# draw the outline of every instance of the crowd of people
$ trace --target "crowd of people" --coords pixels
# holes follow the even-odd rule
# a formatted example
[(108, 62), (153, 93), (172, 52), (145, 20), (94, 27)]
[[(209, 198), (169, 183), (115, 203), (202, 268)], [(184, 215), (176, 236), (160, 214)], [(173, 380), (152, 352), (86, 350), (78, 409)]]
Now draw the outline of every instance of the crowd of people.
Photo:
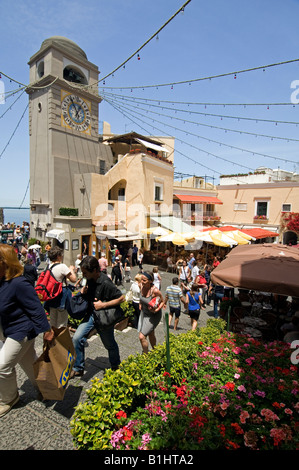
[[(135, 312), (132, 324), (137, 330), (142, 352), (146, 354), (149, 350), (149, 344), (153, 349), (157, 342), (155, 331), (162, 318), (163, 311), (169, 304), (169, 320), (170, 326), (174, 317), (174, 330), (178, 328), (179, 317), (183, 308), (190, 316), (192, 329), (196, 328), (201, 308), (210, 303), (210, 265), (200, 266), (191, 252), (190, 258), (178, 264), (170, 285), (166, 289), (164, 296), (161, 291), (162, 275), (156, 266), (150, 272), (143, 269), (143, 252), (134, 246), (122, 257), (116, 245), (111, 247), (112, 263), (109, 265), (104, 253), (98, 258), (84, 254), (78, 255), (74, 265), (68, 266), (63, 262), (63, 249), (48, 243), (46, 250), (47, 264), (57, 281), (63, 283), (63, 293), (57, 298), (42, 304), (35, 291), (37, 277), (37, 269), (40, 263), (40, 242), (36, 241), (33, 247), (28, 246), (27, 241), (13, 240), (12, 243), (0, 243), (0, 417), (5, 415), (19, 400), (15, 365), (20, 364), (35, 387), (33, 364), (37, 358), (34, 343), (36, 337), (43, 332), (44, 343), (53, 341), (55, 328), (68, 327), (68, 312), (66, 308), (66, 298), (72, 295), (66, 284), (80, 290), (89, 301), (90, 306), (72, 338), (77, 357), (70, 378), (83, 375), (85, 364), (85, 344), (91, 331), (95, 329), (92, 311), (115, 307), (125, 300), (123, 290), (119, 286), (126, 282), (130, 282), (131, 301)], [(98, 332), (107, 351), (112, 369), (118, 368), (120, 361), (119, 348), (114, 336), (114, 327)], [(133, 281), (131, 274), (133, 266), (138, 266), (138, 272)]]

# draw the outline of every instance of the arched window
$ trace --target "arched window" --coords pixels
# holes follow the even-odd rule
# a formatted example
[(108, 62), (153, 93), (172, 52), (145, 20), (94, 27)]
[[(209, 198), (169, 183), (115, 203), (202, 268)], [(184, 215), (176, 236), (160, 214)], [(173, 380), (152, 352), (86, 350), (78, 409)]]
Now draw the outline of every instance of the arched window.
[(88, 83), (86, 78), (82, 71), (75, 67), (69, 65), (64, 68), (63, 73), (63, 78), (68, 81), (76, 83), (81, 84), (87, 85)]

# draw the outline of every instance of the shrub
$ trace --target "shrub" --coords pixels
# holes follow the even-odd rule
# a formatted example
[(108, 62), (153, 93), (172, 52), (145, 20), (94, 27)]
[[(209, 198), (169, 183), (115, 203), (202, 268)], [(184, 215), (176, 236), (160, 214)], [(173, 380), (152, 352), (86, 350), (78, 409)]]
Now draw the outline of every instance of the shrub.
[(78, 406), (71, 424), (77, 449), (179, 450), (228, 449), (298, 449), (298, 422), (296, 416), (299, 411), (297, 369), (290, 361), (290, 347), (285, 343), (276, 342), (265, 344), (250, 338), (225, 331), (225, 321), (210, 319), (206, 327), (176, 336), (170, 335), (171, 361), (170, 375), (166, 370), (166, 344), (159, 345), (147, 355), (130, 356), (117, 371), (108, 371), (101, 383), (97, 378), (88, 392), (88, 401)]
[(64, 216), (78, 216), (78, 209), (76, 208), (72, 208), (63, 207), (59, 208), (59, 215)]

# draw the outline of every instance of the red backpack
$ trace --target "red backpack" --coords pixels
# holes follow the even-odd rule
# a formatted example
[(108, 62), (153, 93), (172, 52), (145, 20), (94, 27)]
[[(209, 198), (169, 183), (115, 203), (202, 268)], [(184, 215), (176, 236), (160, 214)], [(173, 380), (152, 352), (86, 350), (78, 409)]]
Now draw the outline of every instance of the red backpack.
[[(62, 293), (62, 282), (57, 281), (52, 272), (54, 265), (50, 268), (46, 268), (46, 270), (41, 273), (37, 281), (35, 286), (35, 290), (41, 302), (54, 299), (55, 298)], [(55, 263), (55, 267), (59, 263)]]

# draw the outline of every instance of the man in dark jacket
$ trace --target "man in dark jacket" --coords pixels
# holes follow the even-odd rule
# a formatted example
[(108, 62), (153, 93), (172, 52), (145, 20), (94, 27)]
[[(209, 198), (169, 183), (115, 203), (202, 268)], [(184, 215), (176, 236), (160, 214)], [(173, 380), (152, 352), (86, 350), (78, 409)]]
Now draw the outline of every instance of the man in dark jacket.
[(34, 266), (31, 258), (27, 258), (24, 265), (24, 272), (23, 274), (26, 279), (34, 286), (35, 286), (35, 283), (38, 277), (36, 266)]
[[(115, 307), (125, 300), (124, 296), (107, 275), (100, 271), (98, 260), (92, 256), (87, 256), (82, 259), (81, 266), (83, 277), (87, 279), (87, 285), (81, 289), (81, 293), (85, 295), (92, 305), (92, 309), (99, 310)], [(85, 361), (84, 347), (90, 332), (95, 329), (95, 325), (91, 311), (88, 311), (76, 331), (73, 337), (73, 341), (76, 352), (76, 358), (70, 378), (83, 375), (84, 371)], [(120, 363), (119, 349), (114, 337), (114, 326), (104, 331), (98, 331), (104, 346), (107, 350), (112, 369), (117, 369)]]

